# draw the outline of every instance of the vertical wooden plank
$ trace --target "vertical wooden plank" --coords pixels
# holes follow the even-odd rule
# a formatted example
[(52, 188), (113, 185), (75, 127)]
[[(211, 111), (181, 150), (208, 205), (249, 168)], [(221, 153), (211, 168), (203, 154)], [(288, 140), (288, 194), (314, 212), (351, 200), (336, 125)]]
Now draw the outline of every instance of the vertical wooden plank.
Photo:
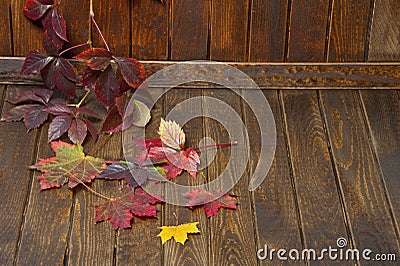
[(3, 3), (1, 8), (0, 9), (0, 37), (2, 41), (0, 43), (0, 55), (5, 56), (10, 56), (13, 54), (12, 47), (12, 35), (11, 22), (12, 24), (11, 17), (11, 0), (3, 0)]
[(132, 33), (132, 55), (136, 58), (146, 60), (168, 60), (169, 42), (169, 11), (170, 0), (165, 0), (163, 4), (158, 1), (136, 0), (132, 2), (132, 25), (131, 29)]
[[(249, 175), (245, 172), (237, 184), (233, 188), (230, 193), (237, 196), (238, 204), (238, 208), (236, 211), (223, 209), (219, 211), (218, 215), (209, 219), (210, 227), (210, 265), (256, 265), (257, 262), (254, 231), (251, 193), (248, 191)], [(238, 158), (233, 156), (230, 149), (246, 149), (248, 143), (240, 143), (239, 145), (229, 148), (218, 149), (214, 160), (208, 167), (207, 173), (209, 180), (215, 179), (224, 171), (228, 171), (230, 176), (238, 175), (236, 164), (239, 160), (244, 160), (243, 155)], [(231, 141), (228, 134), (223, 126), (215, 120), (209, 118), (211, 113), (218, 117), (222, 118), (226, 121), (233, 121), (234, 118), (227, 115), (223, 108), (217, 110), (208, 106), (206, 98), (203, 105), (205, 121), (204, 128), (206, 128), (206, 137), (212, 138), (217, 143), (225, 143)], [(217, 90), (204, 90), (204, 96), (210, 97), (222, 100), (234, 109), (237, 114), (242, 115), (240, 98), (235, 92), (225, 89), (219, 89)], [(228, 166), (230, 156), (232, 161)]]
[(363, 123), (362, 113), (357, 98), (357, 92), (353, 91), (321, 91), (322, 104), (325, 110), (325, 116), (328, 134), (332, 145), (332, 151), (340, 183), (343, 190), (345, 205), (356, 247), (362, 250), (368, 248), (378, 253), (391, 252), (399, 253), (399, 245), (393, 225), (390, 212), (390, 208), (385, 197), (385, 190), (381, 183), (380, 170), (374, 158), (373, 151), (369, 143), (367, 131)]
[(365, 45), (369, 22), (370, 0), (355, 1), (347, 0), (338, 0), (333, 2), (333, 15), (331, 24), (330, 40), (327, 59), (328, 58), (329, 62), (333, 62), (364, 61)]
[(382, 91), (378, 92), (370, 90), (372, 91), (363, 91), (361, 92), (362, 101), (366, 116), (369, 129), (372, 136), (372, 142), (379, 164), (381, 168), (385, 185), (388, 192), (389, 201), (393, 208), (394, 222), (397, 226), (397, 232), (399, 232), (400, 206), (400, 184), (398, 176), (400, 169), (399, 161), (400, 159), (400, 120), (399, 116), (400, 110), (400, 101), (398, 91)]
[[(39, 187), (39, 181), (36, 177), (41, 174), (37, 172), (33, 181), (31, 188), (26, 210), (25, 219), (22, 229), (21, 238), (16, 261), (17, 265), (37, 265), (41, 264), (50, 265), (60, 265), (64, 263), (64, 258), (65, 252), (68, 246), (68, 235), (70, 224), (70, 216), (73, 200), (73, 193), (68, 188), (64, 187), (60, 189), (53, 189), (45, 191), (41, 191)], [(36, 161), (39, 158), (48, 158), (54, 156), (54, 152), (51, 148), (48, 142), (47, 132), (49, 123), (43, 126), (38, 142), (38, 151)]]
[[(96, 21), (106, 40), (111, 50), (115, 55), (129, 57), (131, 52), (130, 45), (130, 1), (118, 1), (98, 0), (94, 0), (93, 5)], [(93, 25), (93, 41), (95, 47), (105, 47), (101, 38), (95, 27)]]
[(372, 22), (372, 26), (370, 34), (368, 58), (369, 61), (400, 61), (400, 1), (396, 0), (376, 0)]
[[(320, 249), (321, 247), (336, 246), (336, 240), (340, 237), (344, 237), (350, 242), (347, 232), (335, 176), (333, 171), (326, 138), (320, 113), (317, 95), (314, 91), (307, 91), (282, 91), (282, 103), (284, 108), (284, 112), (291, 164), (293, 169), (295, 187), (299, 205), (301, 219), (304, 235), (304, 239), (306, 248)], [(343, 264), (344, 262), (337, 262), (336, 263)], [(335, 263), (333, 260), (328, 262)]]
[[(79, 44), (88, 42), (89, 35), (89, 1), (85, 0), (86, 1), (67, 1), (63, 2), (60, 8), (63, 13), (65, 19), (67, 24), (67, 34), (69, 41), (64, 47), (70, 47)], [(72, 51), (65, 56), (71, 56), (76, 55), (85, 48)], [(99, 22), (103, 25), (103, 21)], [(89, 47), (84, 47), (87, 49)]]
[(23, 10), (25, 6), (25, 1), (17, 0), (11, 0), (12, 19), (13, 31), (14, 56), (24, 56), (31, 50), (38, 50), (44, 52), (44, 50), (41, 43), (42, 39), (42, 32), (41, 28), (33, 23), (23, 15)]
[[(290, 166), (288, 161), (287, 150), (283, 128), (283, 124), (278, 97), (277, 91), (263, 91), (270, 105), (275, 118), (276, 124), (277, 140), (276, 147), (275, 158), (267, 176), (263, 183), (254, 192), (254, 198), (257, 244), (257, 250), (262, 249), (267, 245), (270, 250), (283, 248), (287, 250), (294, 249), (302, 250), (301, 234), (298, 221), (298, 208), (291, 182)], [(250, 148), (249, 175), (251, 176), (259, 160), (259, 156), (261, 147), (260, 131), (256, 117), (252, 114), (252, 110), (246, 105), (244, 110), (247, 128), (249, 134)], [(263, 264), (267, 264), (272, 261), (268, 259), (259, 262)]]
[[(164, 225), (174, 225), (193, 222), (199, 222), (198, 226), (202, 234), (191, 235), (184, 246), (174, 241), (169, 241), (163, 246), (164, 254), (164, 265), (210, 265), (208, 259), (209, 235), (208, 222), (204, 212), (203, 208), (198, 208), (194, 210), (190, 210), (185, 207), (166, 204), (164, 208)], [(202, 95), (202, 91), (197, 89), (175, 89), (169, 91), (166, 96), (165, 117), (170, 111), (170, 110), (183, 101)], [(197, 147), (202, 137), (203, 125), (203, 118), (194, 118), (182, 127), (186, 135), (186, 147)], [(186, 186), (203, 184), (207, 182), (205, 176), (199, 173), (196, 179), (185, 172), (173, 181)], [(181, 113), (190, 113), (192, 108), (202, 108), (201, 106), (187, 105), (176, 110)], [(177, 197), (185, 197), (182, 195), (173, 195)]]
[[(159, 227), (162, 225), (163, 213), (162, 205), (158, 205), (159, 210), (158, 215), (159, 219), (146, 219), (134, 218), (132, 224), (132, 229), (126, 230), (119, 230), (118, 234), (116, 256), (116, 265), (122, 265), (130, 264), (135, 265), (161, 265), (163, 258), (161, 243), (160, 238), (156, 236), (160, 233)], [(165, 96), (162, 96), (156, 103), (151, 112), (152, 117), (149, 123), (146, 127), (146, 138), (151, 139), (158, 138), (158, 130), (161, 118), (163, 115)], [(148, 92), (157, 94), (162, 93), (160, 89), (153, 88)]]
[(238, 0), (213, 0), (212, 2), (210, 44), (210, 60), (229, 61), (244, 61), (247, 57), (247, 40), (248, 18), (248, 1)]
[(171, 24), (171, 60), (184, 60), (207, 59), (208, 27), (208, 20), (210, 0), (206, 1), (190, 0), (185, 1), (177, 0), (171, 0), (172, 9)]
[(288, 0), (279, 1), (257, 0), (252, 0), (250, 16), (251, 16), (251, 20), (249, 42), (249, 54), (250, 52), (249, 60), (253, 62), (283, 62), (285, 55), (286, 32), (287, 20)]
[[(0, 194), (2, 198), (0, 206), (0, 265), (10, 265), (14, 263), (15, 253), (18, 243), (21, 224), (23, 223), (23, 215), (27, 197), (29, 193), (30, 184), (32, 179), (32, 172), (26, 168), (32, 163), (35, 154), (37, 130), (26, 133), (26, 127), (21, 123), (9, 122), (11, 123), (0, 122), (0, 158), (2, 163), (0, 167)], [(4, 99), (11, 98), (25, 90), (14, 86), (9, 86), (6, 91)], [(3, 116), (13, 105), (6, 103), (1, 110)], [(6, 86), (0, 86), (0, 92), (2, 96)]]
[(315, 62), (319, 61), (320, 62), (324, 61), (324, 56), (326, 37), (327, 25), (329, 14), (329, 0), (293, 0), (291, 6), (288, 42), (287, 61), (294, 62), (302, 62), (307, 61)]

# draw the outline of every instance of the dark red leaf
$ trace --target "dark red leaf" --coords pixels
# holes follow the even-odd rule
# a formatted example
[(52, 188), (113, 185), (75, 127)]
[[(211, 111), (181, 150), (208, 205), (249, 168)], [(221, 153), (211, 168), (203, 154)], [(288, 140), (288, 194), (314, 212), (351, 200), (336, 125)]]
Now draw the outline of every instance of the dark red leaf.
[(54, 0), (37, 0), (40, 2), (44, 4), (53, 5), (54, 4)]
[(87, 118), (85, 118), (85, 121), (88, 128), (88, 130), (92, 137), (94, 141), (96, 141), (98, 136), (98, 131), (97, 129), (91, 121)]
[(35, 104), (26, 104), (24, 105), (16, 106), (4, 114), (4, 115), (1, 119), (1, 121), (12, 122), (19, 121), (23, 119), (26, 112), (28, 110), (31, 108), (38, 107), (42, 106), (41, 105)]
[(87, 126), (85, 122), (78, 118), (74, 119), (73, 119), (70, 127), (68, 131), (68, 136), (71, 141), (75, 144), (82, 144), (87, 134)]
[(97, 80), (102, 72), (101, 71), (93, 70), (89, 67), (87, 67), (83, 73), (82, 76), (82, 84), (84, 88), (84, 89), (89, 90), (93, 89)]
[(37, 73), (47, 66), (48, 64), (55, 58), (44, 55), (35, 49), (34, 51), (30, 51), (26, 56), (21, 72), (22, 75), (25, 75)]
[(91, 70), (99, 70), (103, 71), (107, 69), (111, 62), (112, 56), (111, 52), (105, 49), (101, 48), (93, 48), (95, 49), (87, 50), (74, 57), (75, 58), (84, 62), (89, 66)]
[(48, 4), (49, 1), (48, 1), (28, 0), (23, 11), (23, 14), (27, 17), (32, 20), (37, 20), (39, 19), (45, 14), (47, 10), (51, 8), (51, 4)]
[(184, 151), (177, 152), (168, 156), (167, 159), (170, 163), (178, 168), (180, 168), (185, 170), (194, 178), (198, 177), (197, 176), (198, 168), (198, 164), (200, 164), (200, 158), (196, 151), (192, 149), (188, 148), (187, 150), (182, 150)]
[(130, 99), (128, 98), (126, 94), (122, 94), (122, 95), (116, 98), (115, 100), (117, 109), (120, 114), (121, 117), (124, 117), (125, 113), (125, 109), (127, 105), (128, 104)]
[(50, 106), (46, 108), (45, 107), (45, 111), (51, 114), (58, 116), (62, 115), (66, 116), (71, 115), (69, 116), (73, 116), (74, 114), (71, 108), (67, 106), (64, 104), (58, 104)]
[(49, 142), (50, 142), (59, 138), (65, 133), (67, 132), (71, 125), (72, 121), (72, 117), (70, 116), (58, 116), (54, 118), (53, 119), (49, 126), (48, 133), (48, 138)]
[[(49, 99), (48, 99), (46, 95), (42, 95), (47, 98), (44, 99), (36, 93), (35, 92), (34, 90), (28, 90), (30, 91), (25, 91), (11, 99), (6, 100), (10, 103), (15, 104), (16, 104), (33, 101), (33, 102), (37, 102), (45, 104), (47, 103)], [(44, 90), (48, 92), (51, 90)], [(40, 93), (42, 92), (37, 92)]]
[[(215, 216), (220, 208), (237, 209), (237, 200), (228, 194), (224, 194), (219, 192), (211, 192), (204, 190), (194, 190), (184, 194), (188, 199), (189, 197), (188, 207), (192, 208), (196, 206), (203, 205), (206, 213), (207, 217)], [(216, 200), (209, 201), (213, 199)]]
[(99, 222), (103, 221), (108, 220), (112, 223), (115, 230), (116, 230), (120, 227), (123, 228), (131, 228), (130, 222), (134, 215), (142, 217), (157, 217), (157, 208), (153, 205), (161, 201), (154, 198), (147, 194), (141, 189), (137, 189), (135, 193), (131, 192), (107, 202), (103, 203), (94, 203), (95, 207), (95, 222)]
[(91, 110), (84, 107), (81, 107), (77, 109), (77, 114), (80, 115), (85, 115), (100, 119), (101, 118), (99, 114)]
[(105, 107), (110, 107), (114, 105), (115, 99), (115, 98), (119, 96), (119, 85), (117, 81), (115, 72), (114, 71), (111, 66), (108, 66), (106, 70), (100, 74), (100, 75), (98, 79), (95, 84), (95, 93), (97, 97), (100, 101)]
[(139, 87), (142, 82), (144, 81), (146, 74), (144, 68), (144, 66), (138, 61), (132, 58), (114, 57), (115, 60), (119, 66), (121, 73), (123, 77), (126, 82), (130, 87), (135, 88)]
[(45, 50), (50, 54), (54, 55), (58, 55), (58, 51), (62, 48), (64, 44), (64, 40), (61, 39), (56, 33), (52, 27), (48, 27), (47, 29), (43, 31), (42, 36), (42, 45)]
[(54, 89), (56, 85), (55, 80), (55, 70), (54, 63), (50, 63), (52, 64), (49, 64), (44, 68), (41, 70), (41, 76), (46, 87), (50, 89)]
[(120, 132), (122, 129), (122, 118), (119, 113), (117, 107), (116, 108), (115, 106), (111, 108), (106, 117), (106, 118), (103, 123), (101, 131), (105, 133), (113, 133)]
[(39, 105), (41, 106), (33, 107), (31, 108), (26, 111), (24, 115), (24, 123), (28, 130), (29, 131), (35, 128), (37, 128), (41, 125), (46, 121), (48, 117), (48, 113), (44, 111), (45, 106)]
[(66, 35), (66, 23), (61, 12), (60, 12), (58, 8), (53, 8), (51, 11), (51, 22), (53, 30), (55, 31), (58, 37), (67, 42), (68, 42), (68, 39)]
[(163, 170), (164, 170), (166, 174), (168, 179), (171, 180), (175, 178), (180, 175), (183, 171), (183, 169), (181, 168), (179, 168), (174, 165), (170, 163), (166, 163), (161, 166)]
[(67, 97), (72, 98), (74, 97), (76, 88), (76, 75), (73, 67), (71, 63), (67, 60), (63, 58), (57, 58), (54, 62), (55, 83), (58, 89), (62, 91)]
[(49, 102), (52, 95), (53, 95), (53, 91), (51, 90), (40, 88), (38, 89), (33, 89), (34, 94), (42, 98), (45, 102), (46, 103), (48, 103)]

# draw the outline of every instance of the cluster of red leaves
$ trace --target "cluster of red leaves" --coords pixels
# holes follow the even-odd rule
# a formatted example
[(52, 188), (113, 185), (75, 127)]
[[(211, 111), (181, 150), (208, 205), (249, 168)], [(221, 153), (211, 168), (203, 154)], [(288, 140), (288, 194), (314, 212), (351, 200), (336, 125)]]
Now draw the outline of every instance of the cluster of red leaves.
[(48, 137), (49, 141), (53, 141), (61, 137), (64, 133), (68, 132), (68, 136), (73, 143), (83, 143), (88, 130), (94, 139), (97, 140), (98, 131), (89, 117), (99, 118), (97, 113), (84, 107), (74, 108), (67, 106), (66, 101), (60, 98), (52, 99), (53, 91), (51, 90), (40, 88), (24, 91), (20, 94), (6, 101), (18, 106), (16, 106), (5, 113), (1, 120), (4, 121), (10, 122), (23, 120), (25, 125), (29, 131), (42, 125), (48, 119), (50, 114), (54, 116), (48, 130)]
[[(220, 192), (212, 192), (204, 190), (194, 190), (187, 193), (186, 192), (184, 196), (188, 198), (187, 206), (192, 209), (196, 207), (203, 206), (207, 217), (216, 216), (220, 208), (237, 209), (237, 200), (228, 194), (224, 194)], [(214, 198), (216, 200), (209, 201)]]
[[(109, 111), (104, 123), (102, 132), (113, 133), (121, 131), (133, 125), (142, 127), (146, 125), (150, 118), (150, 111), (144, 103), (138, 100), (134, 100), (135, 108), (131, 109), (131, 113), (125, 114), (125, 108), (130, 99), (127, 95), (127, 93), (139, 87), (144, 80), (146, 74), (143, 65), (138, 61), (132, 58), (127, 58), (114, 56), (108, 49), (96, 48), (84, 51), (74, 58), (82, 61), (88, 66), (82, 75), (82, 85), (87, 90), (93, 90), (98, 99)], [(76, 89), (77, 77), (73, 65), (66, 59), (61, 57), (63, 52), (59, 53), (63, 46), (68, 40), (66, 32), (66, 24), (62, 14), (59, 8), (60, 2), (54, 4), (54, 0), (28, 0), (24, 9), (25, 16), (32, 20), (37, 20), (41, 22), (43, 29), (43, 46), (49, 55), (43, 54), (37, 50), (30, 51), (27, 55), (20, 74), (26, 75), (40, 73), (45, 85), (48, 89), (52, 89), (56, 88), (63, 92), (68, 98), (74, 98)], [(81, 138), (83, 137), (84, 127), (82, 122), (80, 125)], [(127, 122), (122, 123), (124, 115), (131, 119), (126, 119)], [(75, 122), (71, 123), (75, 126)]]

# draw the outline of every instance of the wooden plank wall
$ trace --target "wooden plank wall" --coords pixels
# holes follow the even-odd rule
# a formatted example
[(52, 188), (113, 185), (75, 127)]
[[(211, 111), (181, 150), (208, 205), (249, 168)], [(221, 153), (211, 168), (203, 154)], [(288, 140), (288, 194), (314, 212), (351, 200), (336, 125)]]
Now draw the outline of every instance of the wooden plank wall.
[[(96, 17), (111, 48), (116, 54), (126, 56), (131, 55), (139, 59), (154, 60), (183, 60), (206, 59), (226, 61), (279, 62), (315, 62), (400, 61), (400, 19), (399, 2), (395, 0), (363, 0), (359, 1), (341, 0), (336, 1), (328, 0), (230, 0), (187, 1), (165, 0), (163, 4), (157, 0), (131, 0), (117, 1), (93, 0)], [(0, 56), (23, 56), (30, 50), (37, 49), (42, 50), (40, 42), (40, 31), (38, 26), (28, 21), (22, 14), (25, 0), (6, 0), (0, 8)], [(72, 44), (84, 43), (88, 37), (88, 0), (82, 2), (66, 1), (61, 4), (68, 26), (68, 34)], [(96, 46), (102, 46), (99, 36), (95, 31), (92, 37)]]

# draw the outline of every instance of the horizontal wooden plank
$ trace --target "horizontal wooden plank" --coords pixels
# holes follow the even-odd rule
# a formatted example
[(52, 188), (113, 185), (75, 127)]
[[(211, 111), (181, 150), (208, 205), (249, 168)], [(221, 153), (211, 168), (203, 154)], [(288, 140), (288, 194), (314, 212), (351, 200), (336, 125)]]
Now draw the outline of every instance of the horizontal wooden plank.
[[(258, 84), (261, 89), (282, 88), (289, 89), (314, 88), (323, 89), (352, 88), (361, 89), (362, 87), (370, 89), (379, 89), (383, 88), (387, 89), (400, 87), (400, 62), (392, 63), (227, 63), (245, 73)], [(19, 84), (42, 85), (40, 75), (23, 76), (19, 74), (23, 63), (24, 58), (8, 57), (0, 57), (0, 84)], [(142, 61), (149, 76), (162, 69), (177, 63), (172, 61)], [(214, 84), (210, 84), (197, 82), (182, 86), (190, 88), (219, 88)], [(79, 74), (86, 66), (80, 62), (74, 61), (73, 62)], [(202, 64), (204, 63), (195, 61), (190, 64)], [(156, 86), (162, 87), (166, 85), (161, 83)]]

